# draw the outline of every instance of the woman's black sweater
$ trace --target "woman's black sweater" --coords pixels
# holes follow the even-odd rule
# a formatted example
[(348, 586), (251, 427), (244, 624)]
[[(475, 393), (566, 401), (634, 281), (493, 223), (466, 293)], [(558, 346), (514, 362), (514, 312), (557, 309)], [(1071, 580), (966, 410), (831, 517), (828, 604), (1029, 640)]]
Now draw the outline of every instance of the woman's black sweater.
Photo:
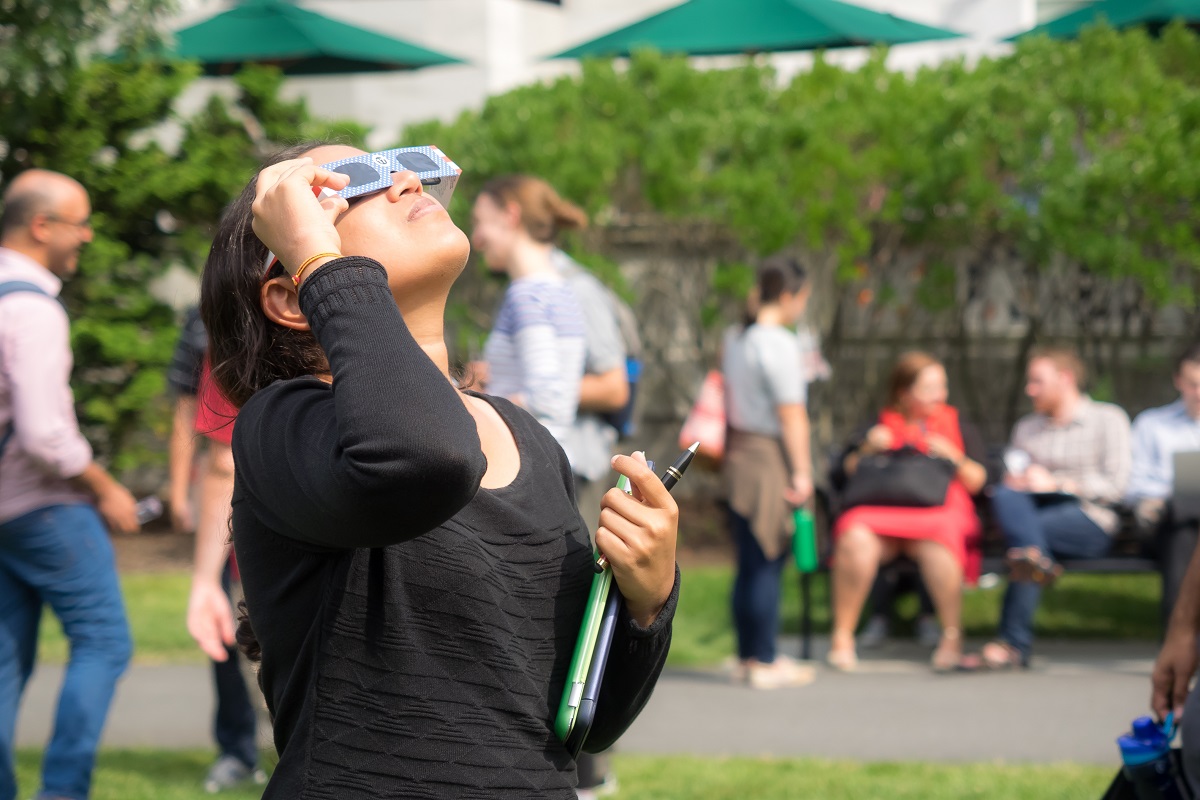
[[(530, 415), (501, 399), (486, 398), (510, 426), (520, 451), (520, 474), (504, 489), (480, 489), (486, 465), (473, 419), (450, 383), (413, 340), (394, 303), (383, 268), (369, 259), (350, 257), (331, 262), (303, 283), (299, 302), (333, 370), (332, 386), (310, 377), (279, 382), (256, 393), (240, 412), (233, 439), (236, 473), (233, 507), (234, 540), (251, 622), (262, 648), (261, 676), (280, 760), (263, 798), (350, 800), (357, 798), (574, 798), (574, 765), (552, 728), (592, 577), (589, 535), (574, 505), (572, 473), (561, 447)], [(679, 576), (666, 607), (648, 630), (624, 616), (618, 629), (588, 750), (598, 750), (616, 740), (649, 699), (668, 652)]]

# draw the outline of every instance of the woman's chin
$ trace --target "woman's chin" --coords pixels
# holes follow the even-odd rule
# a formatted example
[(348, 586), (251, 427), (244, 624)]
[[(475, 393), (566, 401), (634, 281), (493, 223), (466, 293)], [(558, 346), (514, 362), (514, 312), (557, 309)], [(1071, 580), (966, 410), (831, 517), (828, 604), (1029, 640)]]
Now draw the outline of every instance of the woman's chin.
[(469, 258), (470, 252), (470, 243), (466, 234), (454, 225), (453, 232), (447, 233), (442, 247), (438, 249), (440, 256), (439, 261), (447, 266), (451, 283), (461, 274)]
[(444, 301), (454, 283), (464, 270), (469, 252), (469, 248), (448, 246), (441, 248), (424, 250), (425, 257), (419, 269), (414, 269), (414, 265), (410, 263), (388, 267), (390, 287), (397, 298), (408, 296), (409, 298), (420, 297), (432, 301), (440, 296), (440, 301)]

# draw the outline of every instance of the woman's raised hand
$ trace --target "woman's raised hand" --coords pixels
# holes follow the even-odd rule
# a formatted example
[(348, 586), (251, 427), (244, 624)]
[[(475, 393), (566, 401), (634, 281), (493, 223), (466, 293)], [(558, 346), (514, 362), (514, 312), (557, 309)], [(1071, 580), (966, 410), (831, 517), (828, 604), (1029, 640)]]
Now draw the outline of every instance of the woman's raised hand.
[(317, 167), (311, 158), (305, 157), (281, 162), (265, 168), (259, 173), (256, 183), (256, 196), (252, 206), (254, 232), (263, 243), (274, 252), (289, 273), (294, 273), (305, 260), (319, 253), (341, 253), (341, 239), (333, 223), (348, 207), (347, 201), (337, 195), (318, 199), (313, 188), (327, 187), (338, 191), (349, 183), (349, 176)]
[(631, 456), (620, 455), (613, 458), (613, 467), (628, 478), (633, 491), (632, 496), (618, 489), (610, 489), (603, 498), (596, 544), (612, 566), (614, 578), (622, 594), (631, 617), (644, 628), (652, 624), (668, 599), (674, 584), (678, 520), (678, 507), (663, 483), (648, 467), (644, 454), (639, 452)]

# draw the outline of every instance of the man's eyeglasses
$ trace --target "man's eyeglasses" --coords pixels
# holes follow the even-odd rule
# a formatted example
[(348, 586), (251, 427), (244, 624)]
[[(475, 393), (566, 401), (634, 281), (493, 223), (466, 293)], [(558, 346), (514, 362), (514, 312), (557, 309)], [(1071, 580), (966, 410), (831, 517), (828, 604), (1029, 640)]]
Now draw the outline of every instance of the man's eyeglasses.
[[(415, 146), (379, 151), (350, 157), (321, 165), (324, 169), (349, 175), (351, 181), (344, 189), (335, 192), (327, 188), (318, 189), (314, 186), (314, 194), (321, 198), (337, 195), (348, 200), (383, 191), (393, 186), (393, 173), (408, 171), (415, 172), (423, 187), (423, 191), (433, 196), (444, 208), (448, 207), (462, 170), (436, 146)], [(277, 258), (269, 251), (264, 263), (263, 280), (267, 279)]]
[(48, 221), (61, 223), (73, 227), (83, 229), (91, 229), (90, 217), (86, 217), (81, 221), (70, 220), (53, 214), (44, 215)]

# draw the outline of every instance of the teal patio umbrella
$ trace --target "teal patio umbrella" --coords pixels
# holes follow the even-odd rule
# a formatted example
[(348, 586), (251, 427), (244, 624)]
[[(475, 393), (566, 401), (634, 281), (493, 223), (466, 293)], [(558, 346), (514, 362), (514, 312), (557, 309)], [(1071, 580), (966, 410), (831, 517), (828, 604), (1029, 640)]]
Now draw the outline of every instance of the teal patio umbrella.
[(665, 52), (695, 55), (725, 55), (755, 52), (791, 51), (862, 46), (876, 44), (895, 44), (960, 37), (959, 33), (922, 24), (835, 0), (689, 0), (680, 5), (554, 55), (552, 58), (577, 58), (585, 56), (628, 56), (633, 49), (651, 47)]
[(1076, 38), (1085, 26), (1099, 21), (1102, 16), (1114, 28), (1121, 29), (1145, 25), (1153, 33), (1175, 20), (1181, 20), (1190, 25), (1200, 25), (1200, 0), (1099, 0), (1091, 4), (1009, 38), (1010, 42), (1030, 35), (1044, 34), (1057, 39)]
[(236, 7), (176, 32), (175, 54), (182, 58), (201, 62), (207, 74), (229, 74), (245, 63), (277, 64), (287, 75), (305, 75), (389, 71), (463, 62), (457, 58), (398, 39), (351, 25), (299, 7), (285, 0), (243, 0)]

